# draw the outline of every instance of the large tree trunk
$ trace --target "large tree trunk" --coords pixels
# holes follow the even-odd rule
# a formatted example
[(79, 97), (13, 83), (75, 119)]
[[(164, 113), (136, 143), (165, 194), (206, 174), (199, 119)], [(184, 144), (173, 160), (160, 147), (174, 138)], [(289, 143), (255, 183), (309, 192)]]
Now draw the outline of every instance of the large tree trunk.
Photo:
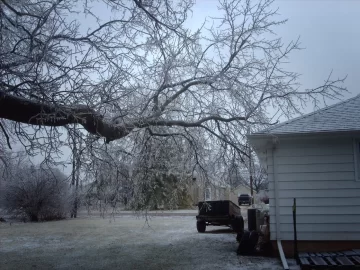
[(68, 106), (52, 103), (37, 101), (8, 94), (0, 90), (0, 118), (6, 119), (26, 124), (46, 126), (63, 126), (71, 124), (80, 124), (90, 133), (106, 138), (107, 142), (124, 137), (129, 134), (130, 130), (129, 127), (114, 124), (107, 121), (97, 112), (85, 105), (78, 105)]

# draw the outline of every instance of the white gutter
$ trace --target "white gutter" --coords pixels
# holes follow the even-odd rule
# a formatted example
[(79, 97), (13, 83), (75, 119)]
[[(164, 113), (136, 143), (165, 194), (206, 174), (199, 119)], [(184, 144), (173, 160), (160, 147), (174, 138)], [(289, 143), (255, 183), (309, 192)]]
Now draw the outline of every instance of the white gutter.
[(277, 240), (277, 244), (280, 256), (283, 266), (284, 269), (287, 270), (289, 269), (289, 267), (287, 263), (286, 257), (285, 257), (281, 243), (281, 241), (279, 240)]
[(275, 154), (276, 146), (274, 145), (272, 149), (273, 170), (274, 189), (275, 201), (275, 208), (276, 228), (276, 237), (278, 249), (283, 266), (284, 269), (287, 270), (289, 269), (289, 267), (286, 260), (281, 243), (280, 226), (280, 221), (279, 200), (278, 188), (277, 171), (277, 162), (275, 158)]

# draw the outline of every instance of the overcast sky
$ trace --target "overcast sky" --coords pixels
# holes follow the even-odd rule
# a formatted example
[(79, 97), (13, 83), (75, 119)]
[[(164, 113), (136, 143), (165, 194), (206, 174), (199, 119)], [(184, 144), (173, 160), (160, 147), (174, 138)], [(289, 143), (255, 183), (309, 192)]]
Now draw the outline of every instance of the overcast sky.
[[(301, 46), (305, 50), (297, 51), (292, 54), (289, 60), (288, 69), (302, 74), (300, 81), (304, 88), (310, 88), (318, 86), (324, 81), (333, 69), (334, 78), (348, 76), (345, 85), (351, 93), (345, 95), (344, 99), (360, 94), (360, 71), (359, 67), (360, 59), (360, 1), (356, 0), (275, 0), (274, 4), (274, 8), (279, 8), (279, 19), (288, 19), (287, 23), (276, 28), (275, 32), (281, 37), (285, 43), (295, 40), (300, 36)], [(217, 16), (217, 0), (198, 0), (193, 9), (193, 15), (191, 19), (191, 24), (198, 26), (203, 21), (206, 16)], [(305, 112), (309, 112), (313, 111), (313, 107), (309, 105)], [(330, 105), (338, 101), (329, 101)]]

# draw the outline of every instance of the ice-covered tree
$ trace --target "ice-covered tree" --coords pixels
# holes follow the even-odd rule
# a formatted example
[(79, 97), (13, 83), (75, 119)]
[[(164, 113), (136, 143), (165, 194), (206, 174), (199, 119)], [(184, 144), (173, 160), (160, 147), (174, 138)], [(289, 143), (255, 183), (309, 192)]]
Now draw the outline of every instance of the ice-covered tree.
[(21, 162), (22, 167), (17, 167), (14, 173), (9, 176), (6, 183), (6, 187), (1, 191), (0, 198), (3, 207), (7, 212), (18, 217), (32, 221), (40, 221), (66, 218), (70, 212), (73, 196), (66, 177), (58, 169), (50, 168), (43, 168), (35, 166), (25, 162)]
[(345, 90), (342, 86), (343, 79), (326, 78), (323, 84), (311, 89), (303, 89), (299, 82), (299, 74), (286, 69), (286, 63), (292, 51), (299, 49), (299, 40), (285, 44), (275, 35), (277, 26), (286, 22), (277, 19), (277, 10), (272, 0), (220, 0), (218, 16), (207, 20), (199, 29), (192, 29), (186, 26), (194, 0), (173, 1), (167, 0), (113, 0), (83, 1), (63, 0), (41, 1), (28, 0), (22, 1), (0, 0), (0, 130), (8, 137), (14, 133), (30, 153), (55, 153), (68, 144), (64, 139), (65, 129), (71, 130), (75, 124), (81, 130), (79, 142), (84, 143), (89, 154), (102, 137), (108, 143), (119, 139), (119, 144), (128, 144), (127, 140), (134, 142), (139, 137), (169, 137), (187, 144), (187, 148), (199, 170), (205, 173), (206, 152), (217, 148), (214, 159), (228, 161), (234, 158), (242, 163), (247, 154), (244, 148), (244, 138), (249, 126), (271, 124), (274, 116), (267, 111), (270, 107), (280, 115), (290, 116), (298, 112), (306, 102), (318, 102), (325, 98), (336, 98)]

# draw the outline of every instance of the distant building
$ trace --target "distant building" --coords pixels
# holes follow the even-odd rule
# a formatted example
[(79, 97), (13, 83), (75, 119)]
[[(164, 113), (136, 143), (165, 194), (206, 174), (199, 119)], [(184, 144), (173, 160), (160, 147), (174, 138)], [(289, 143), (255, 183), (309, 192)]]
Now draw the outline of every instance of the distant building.
[(247, 194), (251, 195), (251, 191), (249, 187), (245, 185), (238, 185), (236, 188), (229, 190), (229, 200), (230, 200), (236, 204), (238, 204), (238, 197), (242, 194)]
[(205, 201), (218, 200), (227, 200), (228, 198), (228, 188), (223, 186), (219, 184), (209, 183), (205, 183), (198, 181), (194, 180), (189, 189), (189, 191), (192, 202), (193, 205), (197, 205), (197, 202), (207, 200)]
[(196, 206), (199, 201), (224, 200), (230, 200), (236, 204), (238, 204), (238, 197), (242, 194), (250, 194), (250, 188), (245, 185), (239, 185), (235, 188), (230, 188), (230, 187), (218, 184), (210, 183), (206, 185), (204, 183), (200, 183), (195, 180), (189, 189), (190, 196), (192, 200), (192, 204)]

